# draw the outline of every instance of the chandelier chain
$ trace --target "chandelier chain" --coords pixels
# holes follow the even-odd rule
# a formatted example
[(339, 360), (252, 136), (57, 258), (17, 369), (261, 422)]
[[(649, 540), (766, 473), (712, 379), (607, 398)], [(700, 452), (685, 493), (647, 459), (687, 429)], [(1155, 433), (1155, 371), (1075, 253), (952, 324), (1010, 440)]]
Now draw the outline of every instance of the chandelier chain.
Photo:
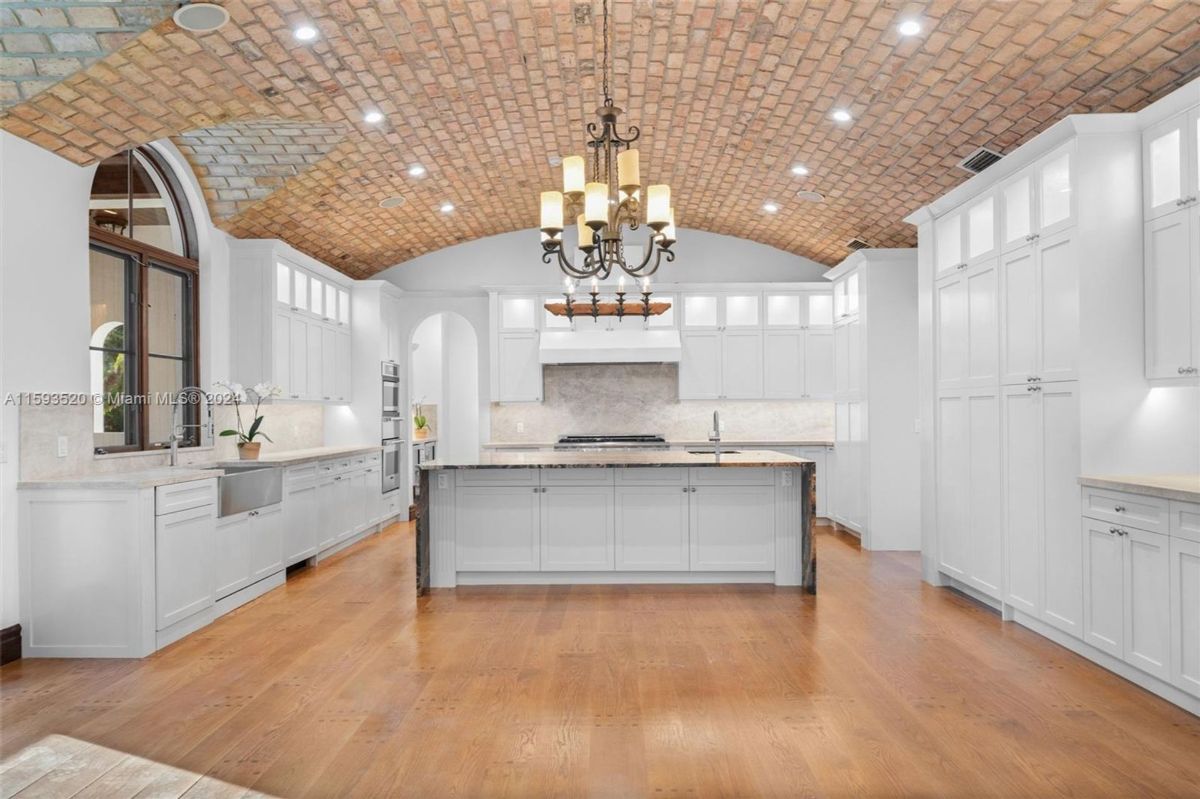
[(611, 104), (610, 89), (610, 71), (611, 69), (609, 57), (609, 23), (608, 0), (603, 0), (603, 30), (602, 34), (603, 44), (603, 53), (602, 76), (604, 103), (606, 105)]

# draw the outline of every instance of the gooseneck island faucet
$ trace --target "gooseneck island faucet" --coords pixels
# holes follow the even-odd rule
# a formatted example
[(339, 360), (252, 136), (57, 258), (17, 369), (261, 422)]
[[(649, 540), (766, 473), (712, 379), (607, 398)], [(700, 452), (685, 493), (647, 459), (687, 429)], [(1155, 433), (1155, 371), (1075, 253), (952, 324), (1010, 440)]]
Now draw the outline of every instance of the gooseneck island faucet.
[(718, 459), (720, 455), (720, 428), (719, 411), (715, 410), (713, 414), (713, 429), (709, 436), (709, 441), (714, 445), (714, 454)]

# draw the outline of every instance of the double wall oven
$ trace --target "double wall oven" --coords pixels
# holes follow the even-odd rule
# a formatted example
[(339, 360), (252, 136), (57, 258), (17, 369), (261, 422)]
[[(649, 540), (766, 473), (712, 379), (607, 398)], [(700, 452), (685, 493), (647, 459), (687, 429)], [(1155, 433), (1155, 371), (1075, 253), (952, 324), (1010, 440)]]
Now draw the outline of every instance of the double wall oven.
[(405, 440), (405, 421), (401, 414), (402, 402), (401, 395), (400, 364), (390, 361), (383, 361), (381, 369), (382, 400), (381, 441), (383, 449), (382, 462), (382, 492), (386, 494), (399, 488), (403, 468), (402, 464)]

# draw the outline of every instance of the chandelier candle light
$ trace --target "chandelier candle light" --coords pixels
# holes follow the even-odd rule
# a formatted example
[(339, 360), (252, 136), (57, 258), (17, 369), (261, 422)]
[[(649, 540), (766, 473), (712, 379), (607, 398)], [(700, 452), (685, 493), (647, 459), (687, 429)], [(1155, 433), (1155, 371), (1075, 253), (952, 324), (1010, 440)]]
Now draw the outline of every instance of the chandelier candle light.
[[(587, 181), (585, 157), (571, 156), (562, 159), (563, 190), (540, 193), (542, 262), (549, 263), (556, 259), (566, 278), (564, 292), (566, 303), (547, 303), (547, 311), (573, 319), (575, 315), (610, 316), (640, 315), (645, 319), (668, 310), (670, 303), (652, 303), (649, 277), (656, 272), (662, 260), (674, 261), (675, 218), (669, 185), (656, 184), (645, 187), (645, 203), (643, 208), (639, 153), (632, 145), (640, 138), (640, 128), (630, 125), (623, 136), (617, 129), (621, 109), (615, 106), (609, 88), (612, 67), (609, 54), (609, 17), (607, 0), (603, 6), (603, 102), (596, 112), (600, 120), (586, 125), (592, 162), (591, 181)], [(642, 301), (626, 302), (623, 275), (614, 302), (599, 302), (599, 280), (607, 279), (615, 267), (640, 282)], [(626, 261), (623, 229), (635, 230), (643, 223), (650, 229), (646, 249), (639, 263)], [(578, 265), (565, 256), (562, 244), (563, 220), (574, 218), (582, 260)], [(590, 303), (575, 303), (575, 280), (592, 278)]]

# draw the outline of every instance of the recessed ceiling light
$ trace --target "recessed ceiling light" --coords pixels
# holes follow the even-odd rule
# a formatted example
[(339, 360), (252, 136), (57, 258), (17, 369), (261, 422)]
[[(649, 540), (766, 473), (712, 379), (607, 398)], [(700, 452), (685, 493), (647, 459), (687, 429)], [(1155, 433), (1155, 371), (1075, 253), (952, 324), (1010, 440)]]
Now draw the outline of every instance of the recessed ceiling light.
[(440, 212), (444, 214), (448, 214), (454, 211), (455, 207), (452, 203), (448, 202), (444, 202), (439, 208)]
[(294, 29), (293, 33), (295, 38), (300, 41), (312, 41), (317, 37), (318, 33), (317, 29), (310, 25), (300, 25)]
[(802, 165), (796, 164), (791, 167), (791, 173), (796, 176), (805, 176), (809, 174), (808, 168)]
[(562, 163), (562, 157), (557, 155), (549, 156), (548, 161), (551, 166), (560, 166)]
[(376, 110), (366, 111), (363, 118), (365, 122), (372, 124), (378, 123), (382, 121), (384, 117), (380, 111)]
[(831, 118), (835, 121), (842, 123), (851, 122), (852, 117), (849, 111), (844, 109), (835, 109), (831, 114)]
[(905, 20), (898, 27), (898, 32), (903, 36), (914, 36), (920, 33), (922, 29), (920, 23), (915, 20)]
[(779, 211), (779, 207), (776, 203), (772, 202), (767, 202), (762, 205), (763, 211), (769, 214), (774, 214)]
[(427, 170), (424, 166), (418, 163), (414, 163), (408, 168), (407, 173), (410, 177), (421, 177), (425, 175)]
[(406, 202), (405, 197), (396, 195), (396, 196), (388, 197), (379, 202), (379, 207), (387, 209), (399, 207)]
[(216, 3), (200, 2), (192, 2), (182, 6), (174, 12), (173, 19), (180, 28), (197, 33), (208, 33), (218, 29), (228, 22), (230, 16), (228, 11)]

